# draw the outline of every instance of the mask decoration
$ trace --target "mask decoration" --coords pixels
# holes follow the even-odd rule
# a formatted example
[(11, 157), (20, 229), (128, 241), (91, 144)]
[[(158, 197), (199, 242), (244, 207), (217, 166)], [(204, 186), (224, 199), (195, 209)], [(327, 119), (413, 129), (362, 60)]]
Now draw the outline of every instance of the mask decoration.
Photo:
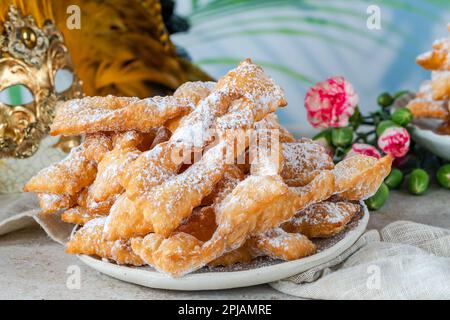
[[(145, 97), (169, 94), (186, 81), (208, 81), (212, 78), (190, 62), (185, 52), (171, 41), (170, 34), (188, 29), (187, 21), (176, 15), (174, 10), (175, 0), (0, 0), (0, 195), (21, 192), (24, 183), (41, 169), (61, 159), (73, 147), (79, 144), (80, 137), (51, 137), (47, 135), (56, 104), (62, 100), (80, 97), (84, 94), (90, 96), (101, 96), (108, 95)], [(18, 88), (22, 92), (21, 99), (15, 99)]]
[[(23, 87), (32, 95), (32, 100), (17, 105), (0, 101), (0, 158), (12, 157), (17, 158), (26, 158), (32, 156), (38, 148), (41, 141), (48, 133), (53, 116), (55, 106), (57, 102), (82, 96), (82, 84), (75, 74), (71, 59), (62, 34), (50, 20), (46, 21), (41, 29), (37, 26), (32, 16), (24, 16), (12, 5), (8, 13), (8, 19), (4, 25), (4, 31), (0, 38), (0, 92), (15, 87)], [(77, 139), (67, 139), (57, 147), (65, 148), (76, 144)], [(65, 78), (65, 86), (58, 85), (57, 80), (62, 74)]]

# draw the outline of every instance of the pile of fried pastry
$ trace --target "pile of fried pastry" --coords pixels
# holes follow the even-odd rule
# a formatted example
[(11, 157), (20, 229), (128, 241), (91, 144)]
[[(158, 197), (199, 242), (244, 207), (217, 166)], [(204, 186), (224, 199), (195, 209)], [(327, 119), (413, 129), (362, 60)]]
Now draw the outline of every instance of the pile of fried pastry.
[[(360, 201), (373, 195), (390, 171), (392, 159), (389, 155), (379, 159), (362, 155), (354, 155), (335, 165), (323, 147), (308, 139), (296, 139), (280, 125), (274, 112), (287, 104), (283, 90), (257, 66), (246, 59), (217, 82), (193, 82), (184, 84), (171, 96), (142, 99), (119, 97), (90, 97), (66, 102), (58, 106), (52, 129), (52, 135), (85, 135), (85, 141), (60, 162), (42, 170), (26, 184), (25, 190), (37, 193), (43, 214), (60, 214), (63, 221), (80, 225), (67, 244), (67, 253), (93, 255), (121, 264), (136, 266), (149, 265), (170, 276), (181, 276), (204, 267), (226, 266), (248, 262), (257, 257), (266, 256), (276, 259), (293, 260), (314, 254), (317, 249), (311, 239), (332, 237), (345, 229), (350, 220), (362, 210)], [(236, 137), (243, 137), (238, 148)]]
[[(416, 62), (424, 69), (432, 71), (432, 78), (423, 82), (420, 87), (415, 99), (411, 100), (407, 106), (413, 114), (414, 118), (427, 118), (443, 120), (442, 124), (436, 128), (436, 132), (443, 134), (450, 135), (450, 37), (436, 40), (432, 46), (432, 50), (422, 54), (417, 57)], [(450, 32), (450, 23), (448, 27)]]

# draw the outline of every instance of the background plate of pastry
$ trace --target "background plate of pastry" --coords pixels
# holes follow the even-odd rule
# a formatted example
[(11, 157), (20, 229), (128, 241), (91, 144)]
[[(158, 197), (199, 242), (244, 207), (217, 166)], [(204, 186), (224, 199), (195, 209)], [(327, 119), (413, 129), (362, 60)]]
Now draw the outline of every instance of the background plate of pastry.
[(413, 124), (411, 132), (414, 140), (419, 144), (433, 153), (446, 160), (450, 160), (450, 124), (447, 124), (448, 128), (448, 132), (443, 131), (445, 127), (441, 120), (433, 119), (416, 119)]
[(205, 267), (193, 273), (177, 278), (172, 277), (159, 272), (150, 267), (137, 267), (121, 266), (107, 260), (85, 255), (78, 255), (79, 259), (88, 266), (104, 274), (123, 281), (153, 288), (175, 290), (218, 290), (252, 286), (277, 281), (300, 273), (330, 261), (338, 256), (353, 245), (365, 231), (369, 220), (369, 212), (365, 204), (361, 202), (362, 209), (347, 226), (345, 230), (331, 238), (314, 241), (318, 248), (318, 252), (311, 256), (288, 262), (266, 258), (258, 258), (247, 264), (237, 264), (231, 267)]

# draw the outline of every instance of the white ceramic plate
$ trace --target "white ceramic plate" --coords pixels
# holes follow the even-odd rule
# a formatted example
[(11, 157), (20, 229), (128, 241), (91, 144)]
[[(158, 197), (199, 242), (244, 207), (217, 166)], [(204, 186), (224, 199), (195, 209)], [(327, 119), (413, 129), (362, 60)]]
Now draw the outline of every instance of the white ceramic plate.
[(363, 204), (364, 213), (362, 217), (354, 228), (348, 231), (343, 238), (331, 247), (311, 256), (293, 261), (285, 262), (269, 265), (257, 267), (246, 270), (221, 272), (217, 271), (193, 273), (179, 278), (174, 278), (158, 272), (151, 268), (147, 267), (133, 267), (121, 266), (100, 259), (85, 255), (78, 255), (79, 259), (89, 266), (100, 272), (123, 281), (153, 288), (177, 290), (217, 290), (251, 286), (275, 281), (289, 277), (312, 268), (316, 266), (332, 260), (355, 243), (358, 238), (364, 233), (369, 219), (369, 213), (366, 206)]
[(440, 135), (432, 131), (437, 125), (436, 121), (431, 119), (424, 119), (422, 120), (416, 120), (413, 125), (412, 136), (414, 140), (419, 144), (433, 153), (446, 160), (450, 160), (450, 136), (446, 135)]

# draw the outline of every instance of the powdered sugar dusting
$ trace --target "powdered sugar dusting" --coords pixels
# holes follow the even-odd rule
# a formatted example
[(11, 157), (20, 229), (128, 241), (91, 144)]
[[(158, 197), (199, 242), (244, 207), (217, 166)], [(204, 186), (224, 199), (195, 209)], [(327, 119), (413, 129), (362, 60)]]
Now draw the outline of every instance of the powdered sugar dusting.
[(322, 171), (325, 170), (333, 169), (334, 165), (332, 159), (327, 153), (324, 147), (316, 143), (309, 139), (304, 138), (294, 143), (285, 143), (282, 145), (283, 149), (283, 167), (281, 175), (288, 185), (293, 186), (304, 186), (313, 180), (316, 175)]
[(352, 203), (338, 202), (339, 203), (326, 201), (316, 204), (314, 204), (299, 212), (296, 215), (292, 220), (292, 222), (300, 224), (305, 223), (312, 225), (318, 225), (324, 223), (329, 223), (333, 224), (337, 223), (341, 223), (346, 220), (349, 215), (353, 214), (353, 212), (359, 209), (359, 205), (351, 204)]

